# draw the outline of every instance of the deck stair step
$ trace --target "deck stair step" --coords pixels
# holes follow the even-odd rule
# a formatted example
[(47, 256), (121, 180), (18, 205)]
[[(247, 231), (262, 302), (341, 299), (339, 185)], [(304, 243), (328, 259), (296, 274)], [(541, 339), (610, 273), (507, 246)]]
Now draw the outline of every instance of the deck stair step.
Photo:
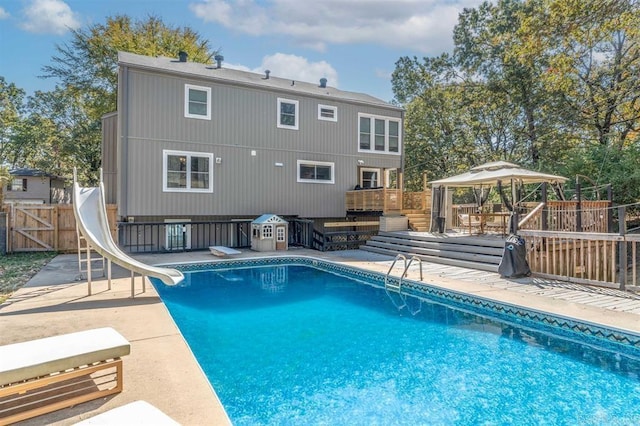
[(504, 248), (504, 239), (496, 236), (485, 237), (481, 236), (457, 236), (432, 234), (424, 232), (399, 231), (397, 232), (381, 232), (376, 236), (372, 237), (366, 244), (360, 247), (362, 250), (394, 256), (401, 254), (417, 256), (423, 260), (435, 263), (464, 267), (493, 272), (497, 272), (498, 266), (501, 260)]
[(422, 211), (408, 211), (403, 213), (408, 219), (410, 229), (420, 232), (428, 232), (430, 223), (430, 218), (428, 214)]

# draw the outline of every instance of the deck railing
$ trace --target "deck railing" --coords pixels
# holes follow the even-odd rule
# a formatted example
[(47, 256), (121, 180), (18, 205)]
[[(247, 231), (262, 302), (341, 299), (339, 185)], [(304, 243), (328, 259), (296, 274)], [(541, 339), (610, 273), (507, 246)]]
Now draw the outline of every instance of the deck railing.
[(380, 212), (384, 213), (393, 212), (398, 212), (402, 210), (427, 210), (430, 206), (430, 191), (416, 192), (404, 192), (398, 189), (393, 189), (379, 188), (377, 189), (364, 189), (349, 191), (346, 192), (345, 205), (347, 211), (358, 212)]
[(545, 277), (564, 279), (574, 282), (599, 285), (614, 288), (627, 289), (638, 286), (638, 245), (640, 241), (640, 234), (624, 235), (603, 233), (563, 232), (528, 230), (520, 230), (520, 235), (524, 237), (527, 245), (527, 260), (532, 271), (537, 275)]
[[(251, 246), (251, 220), (174, 222), (118, 222), (118, 230), (119, 244), (126, 253), (150, 253), (206, 250), (211, 246), (221, 245), (233, 248), (246, 248)], [(313, 244), (313, 221), (300, 219), (288, 219), (288, 246), (299, 246), (307, 248), (311, 248)]]

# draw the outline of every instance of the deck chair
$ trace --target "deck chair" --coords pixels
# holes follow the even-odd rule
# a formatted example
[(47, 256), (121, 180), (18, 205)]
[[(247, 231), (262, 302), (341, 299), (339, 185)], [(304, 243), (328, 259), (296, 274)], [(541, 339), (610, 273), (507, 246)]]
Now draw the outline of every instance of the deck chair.
[(458, 214), (459, 222), (460, 226), (463, 231), (467, 230), (471, 235), (474, 229), (479, 232), (482, 232), (482, 223), (478, 216), (471, 214)]

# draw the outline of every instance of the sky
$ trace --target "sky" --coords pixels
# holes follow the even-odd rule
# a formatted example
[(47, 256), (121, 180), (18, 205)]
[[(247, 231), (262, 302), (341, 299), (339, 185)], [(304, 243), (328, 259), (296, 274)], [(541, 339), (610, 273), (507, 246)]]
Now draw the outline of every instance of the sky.
[(189, 27), (196, 31), (224, 56), (223, 66), (261, 73), (268, 68), (273, 76), (314, 83), (323, 77), (328, 79), (328, 85), (345, 90), (365, 93), (390, 102), (393, 98), (391, 76), (397, 60), (404, 56), (423, 58), (453, 51), (452, 32), (461, 10), (478, 6), (481, 0), (170, 0), (0, 0), (0, 75), (30, 95), (37, 90), (46, 91), (55, 88), (55, 79), (41, 79), (43, 66), (51, 64), (51, 58), (56, 55), (56, 46), (63, 46), (71, 40), (70, 30), (105, 23), (107, 17), (126, 14), (135, 20), (145, 20), (150, 16), (159, 17), (169, 27)]

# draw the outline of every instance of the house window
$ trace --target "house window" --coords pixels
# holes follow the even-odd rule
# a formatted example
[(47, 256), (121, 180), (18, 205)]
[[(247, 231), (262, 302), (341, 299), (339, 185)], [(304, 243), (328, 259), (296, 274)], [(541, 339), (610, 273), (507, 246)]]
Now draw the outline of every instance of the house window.
[(211, 87), (204, 87), (185, 84), (185, 117), (190, 118), (204, 119), (211, 120)]
[(7, 191), (11, 191), (16, 192), (20, 191), (21, 192), (27, 191), (27, 179), (25, 178), (14, 178), (7, 186)]
[(299, 121), (298, 116), (298, 111), (299, 105), (298, 101), (280, 98), (277, 99), (278, 112), (277, 127), (280, 128), (298, 130), (298, 125)]
[(266, 224), (262, 226), (262, 239), (272, 239), (273, 237), (273, 225), (269, 224)]
[(319, 162), (299, 160), (297, 161), (298, 177), (297, 182), (308, 183), (319, 183), (334, 184), (334, 163), (328, 162)]
[(318, 119), (320, 120), (337, 122), (337, 107), (333, 106), (324, 105), (318, 104)]
[(213, 158), (213, 154), (209, 153), (172, 151), (168, 150), (163, 150), (163, 192), (200, 192), (213, 193), (213, 188), (212, 184), (213, 176), (212, 170)]
[(284, 226), (280, 226), (276, 228), (276, 241), (279, 242), (285, 242), (286, 240), (286, 231)]
[(359, 148), (359, 152), (373, 152), (398, 154), (400, 151), (400, 120), (388, 117), (359, 114), (359, 127), (358, 132)]

